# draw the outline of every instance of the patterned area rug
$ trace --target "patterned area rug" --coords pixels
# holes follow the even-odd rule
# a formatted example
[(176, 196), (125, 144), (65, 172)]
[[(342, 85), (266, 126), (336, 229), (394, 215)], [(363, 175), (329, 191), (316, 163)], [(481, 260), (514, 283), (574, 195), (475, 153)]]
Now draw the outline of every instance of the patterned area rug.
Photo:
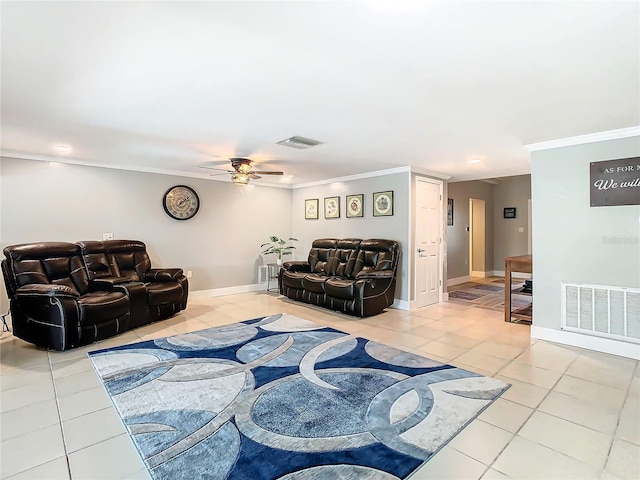
[(290, 315), (280, 314), (225, 326), (89, 353), (90, 357), (113, 402), (154, 479), (306, 480), (335, 479), (391, 480), (407, 478), (509, 387), (503, 382), (329, 328)]
[[(504, 312), (504, 278), (488, 278), (482, 280), (486, 283), (474, 282), (467, 282), (449, 287), (448, 295), (450, 301), (463, 304), (469, 306)], [(512, 283), (512, 309), (531, 309), (532, 296), (522, 292), (523, 280), (514, 279)]]

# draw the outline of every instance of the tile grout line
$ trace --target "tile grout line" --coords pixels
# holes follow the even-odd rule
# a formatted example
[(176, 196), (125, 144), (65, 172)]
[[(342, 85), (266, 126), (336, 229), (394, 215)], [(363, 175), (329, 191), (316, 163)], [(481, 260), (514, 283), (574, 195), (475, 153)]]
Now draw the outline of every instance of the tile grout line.
[(56, 404), (56, 408), (59, 422), (59, 426), (62, 438), (64, 453), (65, 451), (65, 458), (68, 476), (69, 479), (72, 479), (72, 475), (70, 465), (69, 457), (69, 453), (67, 447), (65, 434), (60, 409), (60, 405), (59, 401), (57, 388), (56, 384), (56, 380), (53, 374), (53, 363), (51, 357), (51, 352), (47, 350), (47, 355), (49, 363), (49, 367), (54, 391), (54, 396)]

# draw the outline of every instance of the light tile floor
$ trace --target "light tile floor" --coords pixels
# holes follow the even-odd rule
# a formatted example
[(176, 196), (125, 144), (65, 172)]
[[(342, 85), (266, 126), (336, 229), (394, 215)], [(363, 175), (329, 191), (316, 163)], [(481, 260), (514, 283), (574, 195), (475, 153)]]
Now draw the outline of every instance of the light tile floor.
[(62, 353), (43, 351), (4, 333), (0, 339), (0, 479), (146, 479), (150, 478), (86, 356), (91, 350), (207, 328), (280, 312), (284, 312), (504, 380), (513, 386), (410, 478), (417, 479), (640, 479), (640, 373), (637, 361), (530, 339), (530, 327), (520, 324), (505, 324), (500, 312), (446, 302), (413, 312), (390, 310), (371, 318), (359, 319), (294, 302), (274, 294), (256, 293), (190, 300), (188, 309), (175, 317), (90, 346)]

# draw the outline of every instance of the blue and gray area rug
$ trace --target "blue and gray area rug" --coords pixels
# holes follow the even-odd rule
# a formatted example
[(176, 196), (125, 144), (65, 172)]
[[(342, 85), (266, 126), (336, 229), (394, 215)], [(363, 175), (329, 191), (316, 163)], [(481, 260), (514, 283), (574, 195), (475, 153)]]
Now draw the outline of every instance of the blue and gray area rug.
[(154, 479), (205, 479), (254, 480), (367, 479), (386, 480), (405, 479), (509, 387), (500, 381), (332, 329), (285, 313), (225, 326), (89, 353), (94, 365)]

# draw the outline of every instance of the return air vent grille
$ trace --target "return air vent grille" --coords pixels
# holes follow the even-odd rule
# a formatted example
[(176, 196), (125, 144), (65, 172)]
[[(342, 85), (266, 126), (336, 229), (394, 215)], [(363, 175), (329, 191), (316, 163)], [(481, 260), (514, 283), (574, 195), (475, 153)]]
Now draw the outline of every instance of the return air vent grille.
[(323, 142), (321, 142), (303, 137), (298, 136), (294, 136), (287, 139), (277, 142), (277, 144), (293, 148), (300, 149), (304, 149), (319, 145)]
[(258, 266), (258, 283), (267, 285), (269, 273), (269, 269), (268, 265), (260, 265), (262, 266)]
[(569, 331), (625, 341), (640, 344), (640, 289), (608, 286), (562, 283), (562, 329)]

